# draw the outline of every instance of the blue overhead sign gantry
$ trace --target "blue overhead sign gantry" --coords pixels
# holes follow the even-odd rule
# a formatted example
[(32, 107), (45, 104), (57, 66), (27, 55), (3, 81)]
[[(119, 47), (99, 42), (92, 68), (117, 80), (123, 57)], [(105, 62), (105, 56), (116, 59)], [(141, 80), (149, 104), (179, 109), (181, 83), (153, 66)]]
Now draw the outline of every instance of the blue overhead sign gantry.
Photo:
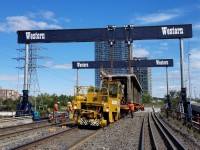
[[(18, 43), (47, 43), (68, 42), (87, 42), (108, 41), (112, 40), (114, 41), (119, 40), (126, 41), (126, 39), (131, 41), (136, 40), (141, 40), (162, 39), (168, 39), (187, 38), (191, 38), (192, 36), (192, 25), (190, 24), (181, 24), (179, 25), (172, 25), (150, 26), (133, 26), (130, 31), (127, 27), (116, 27), (114, 31), (109, 30), (108, 28), (99, 28), (77, 29), (69, 29), (47, 30), (31, 30), (17, 31), (18, 37)], [(112, 35), (111, 34), (112, 31)]]
[[(158, 59), (144, 60), (136, 59), (131, 61), (131, 67), (173, 67), (173, 59)], [(72, 68), (75, 69), (86, 69), (103, 68), (110, 68), (110, 61), (76, 61), (72, 62)], [(113, 61), (113, 67), (116, 68), (128, 68), (128, 66), (127, 61)]]
[[(183, 43), (182, 38), (192, 38), (192, 24), (182, 24), (178, 25), (172, 25), (150, 26), (137, 26), (127, 25), (123, 27), (109, 26), (105, 28), (99, 28), (77, 29), (70, 29), (48, 30), (29, 30), (17, 31), (18, 37), (18, 43), (22, 44), (24, 43), (26, 44), (25, 53), (25, 62), (24, 77), (24, 81), (23, 100), (19, 107), (17, 112), (25, 112), (24, 114), (28, 114), (24, 110), (29, 110), (28, 93), (28, 63), (29, 43), (53, 43), (76, 42), (91, 42), (108, 41), (110, 45), (111, 55), (111, 63), (106, 64), (102, 63), (97, 64), (101, 66), (103, 64), (106, 66), (110, 66), (112, 71), (113, 66), (114, 67), (123, 65), (128, 68), (129, 74), (131, 70), (130, 67), (138, 64), (138, 67), (142, 67), (142, 65), (148, 65), (142, 62), (144, 61), (137, 61), (135, 62), (131, 60), (131, 44), (133, 40), (142, 40), (165, 39), (180, 39), (181, 60), (183, 60), (183, 55), (182, 56), (183, 48)], [(113, 51), (113, 43), (118, 40), (124, 41), (127, 43), (128, 51), (128, 61), (120, 62), (114, 62), (112, 57)], [(154, 65), (163, 66), (167, 67), (167, 61), (154, 61)], [(181, 87), (183, 87), (183, 83), (184, 79), (183, 74), (183, 69), (181, 69)], [(181, 62), (181, 66), (183, 66), (183, 61)], [(81, 66), (80, 62), (78, 66)], [(95, 65), (96, 63), (92, 64)], [(165, 65), (158, 65), (163, 64)], [(128, 67), (127, 66), (128, 63)]]

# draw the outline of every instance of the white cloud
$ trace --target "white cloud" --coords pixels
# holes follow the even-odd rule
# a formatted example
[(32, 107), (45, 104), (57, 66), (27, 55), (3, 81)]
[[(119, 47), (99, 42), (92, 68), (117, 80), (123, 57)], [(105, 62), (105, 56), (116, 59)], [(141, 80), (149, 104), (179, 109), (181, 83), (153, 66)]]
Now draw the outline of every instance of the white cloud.
[(166, 96), (166, 86), (162, 85), (160, 86), (156, 86), (156, 87), (155, 89), (153, 84), (153, 86), (152, 95), (156, 97), (160, 97), (160, 98), (164, 97), (165, 94)]
[(26, 16), (11, 16), (6, 18), (6, 22), (5, 23), (1, 23), (0, 26), (0, 31), (9, 32), (16, 32), (18, 30), (23, 30), (40, 29), (57, 29), (61, 28), (61, 27), (55, 24), (49, 24), (43, 21), (36, 21), (31, 19)]
[(168, 43), (167, 42), (163, 42), (161, 43), (160, 44), (160, 49), (164, 50), (168, 50)]
[(47, 61), (44, 66), (49, 66), (53, 64), (55, 62), (51, 61)]
[(197, 30), (200, 30), (200, 23), (196, 23), (198, 24), (193, 25), (193, 28)]
[(54, 14), (54, 12), (50, 11), (46, 10), (48, 11), (42, 11), (40, 14), (47, 20), (48, 20), (55, 22), (59, 22), (57, 21), (59, 20), (55, 19)]
[(160, 50), (156, 50), (152, 52), (152, 54), (157, 55), (163, 54), (162, 53), (162, 51)]
[(161, 22), (173, 19), (178, 16), (176, 15), (178, 14), (168, 13), (154, 13), (156, 14), (152, 14), (144, 16), (140, 16), (136, 17), (136, 18), (135, 20), (140, 23), (144, 24), (155, 23)]
[(142, 48), (137, 48), (139, 49), (134, 49), (133, 52), (133, 57), (146, 57), (150, 54), (149, 53), (146, 49)]
[(18, 80), (18, 78), (21, 79), (23, 78), (23, 75), (18, 75), (20, 76), (16, 75), (0, 75), (0, 81), (7, 81), (14, 80)]
[(200, 48), (196, 48), (192, 49), (190, 53), (191, 55), (190, 54), (191, 62), (190, 64), (192, 69), (196, 69), (200, 70), (200, 62), (199, 64), (200, 56)]
[(198, 63), (199, 61), (195, 63), (191, 66), (192, 68), (193, 69), (200, 69), (200, 64)]
[(180, 90), (180, 85), (169, 85), (169, 91), (173, 90), (180, 91), (181, 89)]
[(70, 18), (66, 18), (60, 17), (59, 19), (63, 21), (68, 23), (69, 22), (72, 20)]
[(47, 66), (48, 68), (55, 69), (66, 69), (64, 70), (68, 69), (72, 69), (72, 64), (65, 64), (61, 65), (51, 65)]
[(5, 29), (5, 25), (4, 24), (0, 24), (0, 31), (4, 31)]
[(191, 56), (191, 59), (195, 59), (200, 60), (200, 48), (196, 48), (192, 49), (190, 53), (191, 54), (190, 58)]
[(168, 46), (168, 43), (164, 42), (160, 43), (161, 46)]
[(161, 12), (155, 13), (144, 15), (144, 14), (136, 16), (131, 22), (131, 23), (138, 24), (146, 24), (157, 23), (166, 21), (171, 20), (176, 18), (182, 13), (184, 12), (180, 9), (170, 9), (172, 10), (168, 10)]

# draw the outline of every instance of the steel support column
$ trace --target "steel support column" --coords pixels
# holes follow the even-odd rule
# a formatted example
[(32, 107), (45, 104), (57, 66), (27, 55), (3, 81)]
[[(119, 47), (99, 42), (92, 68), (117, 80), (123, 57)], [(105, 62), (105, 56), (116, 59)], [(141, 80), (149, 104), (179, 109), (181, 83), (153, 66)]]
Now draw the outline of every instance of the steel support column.
[(29, 44), (26, 43), (25, 46), (25, 59), (24, 74), (24, 85), (23, 90), (28, 90), (28, 71), (29, 57), (28, 58), (29, 54)]

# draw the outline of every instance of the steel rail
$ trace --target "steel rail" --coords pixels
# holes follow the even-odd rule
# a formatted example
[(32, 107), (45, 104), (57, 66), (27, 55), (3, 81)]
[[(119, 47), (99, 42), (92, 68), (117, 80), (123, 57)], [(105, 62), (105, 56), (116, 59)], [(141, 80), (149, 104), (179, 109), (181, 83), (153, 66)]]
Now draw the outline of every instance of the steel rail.
[(167, 142), (166, 147), (170, 149), (174, 149), (172, 150), (176, 149), (175, 145), (173, 143), (163, 129), (164, 128), (160, 125), (155, 117), (155, 114), (152, 114), (152, 117), (154, 121), (155, 125), (157, 128), (159, 132), (160, 133), (161, 133), (163, 137), (164, 137), (166, 141), (164, 142)]
[(85, 143), (91, 139), (92, 139), (98, 136), (98, 135), (102, 133), (103, 129), (100, 129), (98, 130), (94, 133), (92, 133), (86, 137), (84, 137), (79, 140), (71, 146), (66, 148), (68, 149), (66, 150), (75, 150), (79, 148)]
[(148, 119), (149, 131), (151, 139), (150, 139), (152, 144), (152, 148), (155, 150), (158, 150), (158, 148), (155, 137), (152, 126), (150, 122), (150, 116), (148, 113)]
[(159, 123), (160, 125), (161, 126), (168, 137), (168, 140), (169, 138), (171, 142), (172, 141), (173, 142), (175, 147), (179, 150), (186, 150), (186, 149), (180, 141), (169, 131), (163, 123), (158, 117), (158, 116), (154, 114), (155, 116), (155, 117)]
[(144, 116), (141, 128), (140, 132), (141, 130), (140, 134), (139, 147), (140, 150), (144, 150), (144, 137), (145, 139), (144, 134), (144, 124), (145, 118)]
[(45, 142), (43, 141), (47, 141), (53, 139), (62, 135), (65, 134), (70, 131), (76, 130), (79, 128), (77, 127), (73, 127), (71, 128), (70, 128), (67, 130), (62, 131), (51, 135), (49, 135), (45, 137), (38, 139), (22, 145), (12, 148), (12, 149), (17, 150), (23, 150), (33, 148), (35, 146), (40, 145), (38, 144)]
[(25, 120), (26, 118), (30, 118), (33, 119), (30, 117), (11, 117), (9, 118), (4, 118), (0, 119), (0, 122), (8, 122), (12, 121)]
[[(37, 129), (45, 128), (50, 126), (57, 125), (55, 126), (59, 125), (63, 125), (63, 123), (58, 123), (56, 124), (50, 124), (42, 126), (36, 127), (35, 127), (28, 129), (20, 131), (9, 133), (1, 135), (0, 134), (0, 139), (2, 139), (6, 137), (12, 136), (26, 132), (31, 131)], [(64, 123), (65, 125), (66, 123), (67, 122)], [(69, 122), (71, 121), (66, 121)]]
[(42, 122), (47, 122), (47, 120), (43, 120), (45, 121), (35, 122), (24, 124), (17, 125), (13, 126), (9, 126), (0, 128), (0, 130), (3, 130), (12, 128), (25, 126), (35, 124), (44, 123)]

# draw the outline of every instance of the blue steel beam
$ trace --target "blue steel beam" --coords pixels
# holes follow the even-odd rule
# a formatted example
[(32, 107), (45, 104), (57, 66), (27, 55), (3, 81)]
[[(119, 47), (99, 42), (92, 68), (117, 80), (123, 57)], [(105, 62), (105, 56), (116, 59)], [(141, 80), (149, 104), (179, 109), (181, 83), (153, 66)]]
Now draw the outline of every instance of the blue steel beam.
[[(144, 60), (136, 59), (131, 61), (131, 67), (173, 67), (173, 59), (160, 59)], [(72, 62), (72, 68), (75, 69), (86, 69), (103, 68), (110, 68), (111, 66), (111, 62), (109, 61), (76, 61)], [(126, 61), (113, 61), (113, 67), (116, 68), (128, 68), (128, 62)]]
[[(113, 31), (108, 30), (110, 29), (108, 28), (99, 28), (77, 29), (70, 29), (48, 30), (29, 30), (17, 31), (18, 37), (18, 43), (47, 43), (68, 42), (90, 42), (107, 41), (114, 40), (112, 41), (121, 40), (128, 41), (139, 40), (164, 39), (190, 38), (192, 38), (192, 25), (190, 24), (182, 24), (180, 25), (172, 25), (150, 26), (134, 26), (130, 29), (125, 27), (118, 27)], [(111, 31), (113, 33), (112, 39), (110, 39), (111, 37), (110, 38)]]

